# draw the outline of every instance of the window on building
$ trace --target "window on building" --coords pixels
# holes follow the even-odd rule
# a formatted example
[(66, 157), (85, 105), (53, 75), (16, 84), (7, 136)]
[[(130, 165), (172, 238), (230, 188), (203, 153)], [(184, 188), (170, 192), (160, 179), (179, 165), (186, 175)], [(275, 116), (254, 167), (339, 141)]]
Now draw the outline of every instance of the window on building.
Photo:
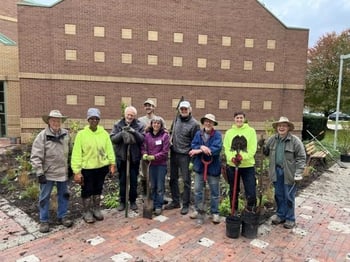
[(75, 50), (65, 50), (65, 60), (69, 60), (73, 61), (77, 60), (77, 51)]
[(203, 45), (207, 45), (207, 42), (208, 38), (207, 40), (208, 36), (206, 35), (200, 35), (202, 34), (198, 35), (198, 44)]
[(66, 95), (66, 104), (69, 105), (77, 105), (77, 95)]
[(244, 61), (244, 70), (252, 70), (253, 66), (253, 62), (251, 61)]
[(132, 39), (132, 29), (122, 29), (121, 35), (122, 39)]
[(270, 72), (274, 71), (274, 62), (266, 62), (265, 69), (265, 70)]
[(182, 67), (183, 65), (183, 57), (173, 57), (173, 66), (176, 67)]
[(95, 96), (94, 99), (94, 105), (99, 106), (105, 106), (105, 96)]
[(198, 58), (197, 61), (197, 67), (200, 68), (206, 68), (207, 64), (207, 59), (205, 58)]
[(205, 100), (201, 99), (196, 99), (196, 103), (194, 104), (196, 104), (196, 108), (200, 109), (204, 109), (205, 107)]
[(70, 35), (76, 35), (76, 25), (74, 24), (65, 24), (65, 34)]
[(157, 65), (158, 63), (158, 56), (154, 55), (149, 55), (147, 56), (148, 62), (147, 60), (148, 65)]
[(158, 32), (156, 31), (148, 31), (148, 40), (151, 41), (158, 41)]
[(132, 64), (132, 54), (126, 53), (122, 53), (121, 55), (121, 59), (123, 64)]
[(96, 26), (94, 28), (94, 36), (97, 37), (105, 37), (105, 29), (104, 27)]
[(219, 100), (219, 109), (228, 109), (228, 100)]
[(97, 62), (105, 62), (105, 52), (100, 52), (96, 51), (95, 53), (94, 51), (94, 61)]
[(254, 46), (254, 39), (248, 38), (246, 38), (245, 41), (245, 47), (248, 48), (253, 48)]
[(244, 110), (250, 110), (251, 101), (242, 101), (241, 105), (241, 109)]
[(221, 60), (221, 69), (230, 69), (230, 60)]
[(222, 46), (231, 46), (231, 37), (229, 36), (222, 36)]
[(173, 38), (174, 43), (183, 43), (183, 33), (174, 33), (174, 40)]
[(267, 40), (267, 49), (275, 49), (276, 47), (276, 40)]
[(121, 97), (121, 103), (125, 105), (130, 106), (132, 103), (132, 98), (130, 97)]
[(263, 110), (272, 110), (272, 101), (264, 101), (263, 104)]

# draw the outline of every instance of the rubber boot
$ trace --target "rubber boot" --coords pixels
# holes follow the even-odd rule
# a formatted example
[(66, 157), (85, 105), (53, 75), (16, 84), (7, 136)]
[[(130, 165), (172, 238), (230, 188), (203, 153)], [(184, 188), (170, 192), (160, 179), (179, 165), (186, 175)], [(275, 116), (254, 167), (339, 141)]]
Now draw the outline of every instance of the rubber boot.
[(104, 219), (104, 217), (101, 211), (100, 205), (100, 201), (101, 199), (100, 195), (94, 195), (93, 198), (93, 210), (92, 208), (93, 215), (96, 219), (96, 220), (100, 221)]
[(95, 221), (93, 214), (91, 210), (92, 204), (92, 197), (88, 197), (90, 198), (84, 198), (82, 199), (83, 207), (83, 218), (86, 223), (94, 223)]

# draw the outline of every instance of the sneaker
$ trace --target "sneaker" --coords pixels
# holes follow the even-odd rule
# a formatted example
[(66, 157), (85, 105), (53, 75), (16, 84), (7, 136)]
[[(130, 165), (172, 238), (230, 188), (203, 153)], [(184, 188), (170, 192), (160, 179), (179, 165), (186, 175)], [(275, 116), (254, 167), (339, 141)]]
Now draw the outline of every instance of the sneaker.
[(213, 214), (212, 218), (212, 222), (215, 224), (219, 224), (220, 222), (220, 218), (219, 214)]
[(73, 221), (67, 217), (63, 217), (63, 218), (58, 219), (58, 224), (62, 225), (68, 228), (72, 226), (73, 225)]
[(190, 218), (193, 219), (199, 218), (198, 217), (198, 211), (194, 210), (196, 211), (194, 211), (190, 214)]
[(180, 213), (183, 215), (185, 215), (189, 212), (189, 208), (188, 207), (184, 207), (182, 208)]
[(161, 215), (162, 211), (162, 209), (160, 208), (156, 208), (155, 211), (155, 215), (157, 216)]
[(181, 204), (172, 202), (170, 203), (163, 208), (166, 210), (170, 210), (180, 208), (180, 205)]
[(303, 178), (302, 174), (295, 174), (294, 179), (295, 181), (299, 181), (303, 179)]
[(47, 222), (41, 222), (40, 225), (39, 230), (41, 233), (45, 233), (49, 232), (49, 223)]
[(120, 203), (120, 204), (117, 210), (120, 211), (126, 210), (125, 209), (125, 204), (124, 203)]
[(276, 215), (275, 214), (272, 218), (272, 224), (275, 225), (281, 224), (285, 222), (286, 221), (282, 219)]
[(130, 205), (131, 210), (136, 211), (138, 208), (137, 204), (134, 202), (133, 201)]
[(287, 229), (291, 229), (295, 227), (295, 223), (296, 222), (292, 221), (287, 220), (284, 224), (283, 227)]

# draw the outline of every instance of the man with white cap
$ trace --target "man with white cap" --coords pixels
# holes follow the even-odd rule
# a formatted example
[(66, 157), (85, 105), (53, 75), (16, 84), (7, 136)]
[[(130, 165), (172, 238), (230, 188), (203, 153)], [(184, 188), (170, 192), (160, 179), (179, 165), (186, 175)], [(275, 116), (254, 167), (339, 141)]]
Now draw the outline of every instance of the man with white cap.
[(69, 195), (67, 182), (68, 178), (68, 159), (70, 138), (69, 137), (68, 130), (61, 128), (61, 124), (68, 118), (62, 115), (59, 110), (53, 110), (47, 115), (42, 116), (43, 120), (48, 126), (38, 134), (33, 143), (32, 147), (30, 160), (32, 165), (33, 170), (36, 174), (40, 185), (39, 204), (39, 212), (40, 226), (39, 230), (41, 233), (45, 233), (49, 232), (49, 210), (51, 193), (54, 186), (57, 188), (57, 203), (58, 201), (57, 215), (58, 223), (62, 224), (67, 227), (72, 226), (73, 221), (67, 217)]
[(200, 128), (199, 124), (192, 115), (192, 109), (190, 103), (187, 101), (181, 101), (178, 108), (179, 114), (173, 122), (173, 127), (171, 131), (172, 142), (170, 157), (170, 179), (169, 183), (172, 197), (172, 201), (164, 208), (167, 210), (178, 208), (180, 208), (180, 196), (178, 180), (179, 178), (179, 169), (182, 176), (183, 176), (184, 190), (182, 198), (182, 205), (181, 214), (183, 215), (187, 214), (189, 210), (191, 189), (191, 176), (189, 168), (190, 160), (189, 153), (191, 149), (191, 143), (195, 135)]
[(298, 137), (290, 133), (294, 128), (294, 124), (288, 120), (288, 118), (283, 116), (277, 121), (272, 123), (272, 127), (276, 130), (276, 134), (270, 137), (264, 147), (264, 154), (269, 157), (269, 176), (274, 185), (275, 191), (275, 199), (277, 207), (276, 214), (272, 219), (272, 225), (283, 224), (284, 228), (290, 229), (295, 226), (295, 197), (297, 189), (296, 185), (296, 181), (301, 180), (304, 169), (306, 160), (306, 155), (303, 143), (301, 141)]
[[(158, 116), (154, 113), (156, 105), (152, 99), (147, 99), (144, 103), (144, 108), (146, 113), (147, 114), (137, 119), (144, 125), (144, 129), (146, 133), (150, 127), (151, 120), (156, 118), (157, 116), (162, 121), (164, 130), (166, 130), (166, 127), (164, 119), (162, 117)], [(140, 175), (141, 185), (143, 193), (143, 195), (146, 195), (147, 187), (146, 183), (146, 178), (144, 174), (148, 173), (147, 172), (148, 161), (143, 161), (145, 160), (141, 159), (141, 170)]]

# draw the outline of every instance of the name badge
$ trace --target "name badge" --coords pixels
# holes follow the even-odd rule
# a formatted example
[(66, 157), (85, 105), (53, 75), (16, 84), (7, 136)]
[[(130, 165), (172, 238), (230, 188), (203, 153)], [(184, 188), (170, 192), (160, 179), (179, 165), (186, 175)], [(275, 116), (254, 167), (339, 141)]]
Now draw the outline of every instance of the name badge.
[(162, 144), (162, 140), (156, 140), (155, 144), (157, 145), (161, 145)]

